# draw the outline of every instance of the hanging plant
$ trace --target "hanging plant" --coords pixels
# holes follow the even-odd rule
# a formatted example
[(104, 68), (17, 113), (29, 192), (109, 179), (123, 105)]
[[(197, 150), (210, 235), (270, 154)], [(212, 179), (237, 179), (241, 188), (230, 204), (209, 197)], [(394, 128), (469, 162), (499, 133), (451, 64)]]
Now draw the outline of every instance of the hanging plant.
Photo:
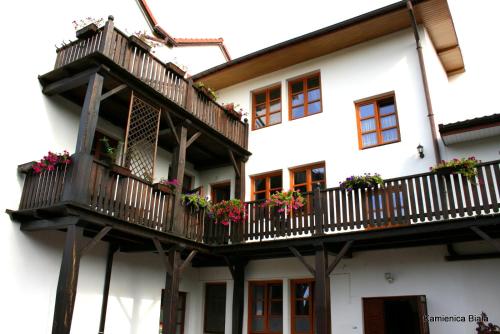
[(193, 88), (194, 87), (211, 99), (214, 101), (216, 101), (218, 97), (215, 91), (209, 87), (208, 87), (202, 82), (197, 82), (193, 84)]
[(199, 211), (203, 209), (208, 208), (210, 204), (209, 200), (205, 197), (201, 196), (196, 193), (192, 193), (194, 194), (183, 194), (181, 197), (181, 202), (184, 206), (192, 208), (196, 211)]
[(361, 176), (355, 176), (355, 175), (348, 177), (343, 181), (339, 183), (340, 188), (350, 191), (354, 190), (376, 188), (379, 184), (382, 188), (384, 185), (384, 181), (380, 175), (376, 173), (372, 175), (370, 173), (366, 173)]
[(277, 212), (285, 212), (289, 213), (293, 210), (301, 209), (306, 203), (306, 201), (299, 190), (290, 190), (288, 191), (276, 192), (270, 196), (270, 198), (263, 203), (264, 206), (268, 206), (270, 208), (277, 208)]
[(36, 175), (44, 171), (54, 171), (57, 165), (70, 165), (71, 161), (69, 153), (66, 150), (62, 153), (54, 153), (49, 151), (47, 155), (43, 157), (40, 161), (33, 164), (32, 169)]
[(228, 200), (219, 202), (211, 206), (209, 213), (212, 218), (213, 218), (215, 223), (219, 223), (227, 227), (231, 223), (243, 223), (246, 218), (246, 209), (245, 205), (241, 200), (237, 199)]
[(452, 160), (446, 161), (442, 161), (435, 166), (429, 169), (433, 172), (442, 175), (456, 174), (460, 174), (466, 177), (469, 181), (473, 181), (477, 173), (477, 166), (481, 161), (476, 159), (473, 155), (471, 157), (459, 159), (456, 158)]

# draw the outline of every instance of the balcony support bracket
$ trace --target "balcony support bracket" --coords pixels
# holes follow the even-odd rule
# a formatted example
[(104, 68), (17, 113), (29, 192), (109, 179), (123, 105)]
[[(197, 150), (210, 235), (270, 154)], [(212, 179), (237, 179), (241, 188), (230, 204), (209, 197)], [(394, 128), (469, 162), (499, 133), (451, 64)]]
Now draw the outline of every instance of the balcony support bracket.
[(316, 275), (316, 271), (315, 270), (310, 264), (306, 262), (304, 258), (297, 249), (291, 246), (287, 248), (294, 254), (294, 255), (305, 267), (314, 277)]
[(187, 139), (186, 148), (187, 148), (202, 135), (202, 133), (198, 131), (199, 132), (197, 132), (190, 137), (188, 141)]
[(119, 92), (126, 88), (127, 88), (127, 86), (126, 84), (122, 84), (112, 89), (101, 96), (100, 100), (101, 102), (106, 99)]
[(327, 271), (327, 275), (330, 275), (331, 273), (339, 263), (341, 260), (347, 253), (350, 249), (353, 243), (353, 240), (349, 240), (351, 241), (346, 242), (339, 253), (338, 253), (333, 261), (328, 267)]
[(484, 240), (487, 242), (496, 249), (496, 251), (500, 252), (500, 241), (497, 240), (492, 238), (486, 233), (476, 226), (472, 226), (471, 229), (474, 232)]
[(82, 255), (84, 255), (90, 251), (108, 232), (113, 228), (109, 226), (106, 226), (85, 246), (83, 248), (81, 251)]

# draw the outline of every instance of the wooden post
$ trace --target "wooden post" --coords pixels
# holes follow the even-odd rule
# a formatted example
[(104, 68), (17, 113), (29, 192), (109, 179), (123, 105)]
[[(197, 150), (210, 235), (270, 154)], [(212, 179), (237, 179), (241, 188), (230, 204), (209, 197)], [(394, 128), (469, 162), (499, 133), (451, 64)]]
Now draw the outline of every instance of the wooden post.
[(323, 218), (322, 205), (320, 188), (320, 184), (318, 182), (318, 184), (314, 186), (313, 201), (314, 216), (315, 226), (315, 231), (316, 235), (320, 235), (324, 234), (323, 229)]
[(110, 244), (108, 251), (106, 267), (105, 279), (103, 291), (103, 296), (101, 310), (101, 314), (99, 328), (99, 334), (103, 334), (104, 333), (106, 317), (108, 300), (110, 284), (111, 275), (113, 260), (114, 255), (118, 248), (114, 245)]
[(331, 334), (331, 318), (330, 295), (330, 283), (327, 269), (328, 265), (328, 254), (326, 249), (322, 245), (317, 247), (315, 254), (315, 285), (314, 296), (315, 312), (314, 312), (316, 331), (317, 334)]
[(81, 251), (83, 244), (83, 228), (75, 225), (70, 225), (67, 230), (60, 271), (56, 295), (52, 332), (52, 334), (69, 334), (71, 329), (71, 325), (76, 296), (80, 261), (81, 255)]
[(179, 144), (174, 150), (172, 165), (172, 173), (175, 179), (177, 179), (179, 186), (177, 186), (175, 190), (175, 194), (174, 215), (173, 213), (174, 220), (172, 225), (173, 227), (173, 232), (180, 234), (182, 234), (183, 230), (183, 225), (184, 211), (181, 202), (182, 186), (184, 177), (186, 160), (187, 131), (187, 128), (182, 124), (178, 129)]
[(243, 326), (244, 304), (245, 270), (246, 262), (239, 258), (234, 264), (233, 268), (231, 272), (233, 277), (234, 282), (233, 297), (232, 322), (232, 334), (243, 334)]
[(80, 117), (80, 121), (77, 140), (77, 144), (75, 149), (75, 153), (72, 157), (72, 165), (64, 187), (63, 196), (63, 201), (73, 201), (82, 203), (86, 203), (89, 187), (88, 187), (93, 157), (90, 155), (91, 151), (98, 119), (100, 102), (103, 84), (103, 78), (99, 73), (94, 73), (90, 76), (83, 106)]
[(113, 32), (114, 32), (114, 18), (112, 15), (108, 15), (108, 20), (105, 24), (100, 44), (99, 49), (100, 52), (106, 55), (109, 55)]
[(166, 334), (175, 333), (176, 325), (177, 308), (179, 292), (180, 270), (180, 253), (178, 249), (174, 249), (169, 252), (169, 260), (171, 271), (167, 270), (164, 293), (163, 294), (162, 319), (162, 334)]

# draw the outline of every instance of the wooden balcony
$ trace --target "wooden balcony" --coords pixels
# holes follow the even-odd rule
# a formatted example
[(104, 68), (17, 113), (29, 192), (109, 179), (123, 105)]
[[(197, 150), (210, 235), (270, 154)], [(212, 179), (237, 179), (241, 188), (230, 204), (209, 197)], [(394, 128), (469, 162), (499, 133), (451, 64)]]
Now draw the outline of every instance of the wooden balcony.
[[(192, 80), (184, 79), (184, 73), (176, 66), (170, 63), (164, 63), (138, 44), (134, 43), (133, 39), (114, 27), (113, 21), (109, 20), (104, 27), (99, 29), (92, 35), (78, 39), (58, 49), (54, 70), (39, 77), (46, 93), (58, 90), (57, 82), (68, 86), (68, 74), (73, 74), (84, 71), (90, 66), (101, 65), (112, 67), (117, 72), (124, 72), (122, 76), (127, 78), (120, 80), (131, 86), (135, 84), (131, 81), (138, 81), (153, 91), (154, 95), (165, 99), (171, 108), (180, 110), (183, 117), (187, 117), (192, 121), (208, 127), (216, 134), (222, 136), (238, 147), (246, 149), (248, 145), (245, 134), (248, 130), (247, 124), (241, 121), (239, 116), (229, 112), (193, 85)], [(76, 99), (79, 93), (73, 93), (71, 98)]]
[[(427, 173), (386, 180), (383, 187), (375, 189), (348, 191), (337, 187), (306, 194), (307, 204), (303, 209), (290, 214), (273, 212), (258, 202), (247, 202), (248, 218), (244, 224), (234, 224), (228, 227), (213, 223), (202, 211), (196, 212), (186, 207), (180, 229), (173, 233), (174, 219), (171, 212), (176, 199), (173, 194), (155, 189), (153, 185), (132, 176), (124, 176), (112, 171), (110, 167), (97, 161), (93, 161), (87, 196), (78, 204), (80, 208), (133, 225), (164, 234), (175, 234), (197, 243), (209, 245), (260, 245), (293, 240), (313, 240), (333, 238), (344, 235), (375, 235), (383, 232), (396, 233), (409, 228), (416, 233), (438, 226), (458, 227), (485, 217), (496, 217), (496, 225), (500, 221), (496, 215), (500, 208), (500, 160), (481, 164), (478, 168), (478, 176), (472, 181), (460, 175), (441, 175)], [(74, 166), (59, 166), (56, 170), (39, 174), (27, 173), (19, 209), (16, 214), (20, 216), (38, 209), (45, 210), (65, 204), (63, 200), (65, 185), (68, 181), (68, 175)]]

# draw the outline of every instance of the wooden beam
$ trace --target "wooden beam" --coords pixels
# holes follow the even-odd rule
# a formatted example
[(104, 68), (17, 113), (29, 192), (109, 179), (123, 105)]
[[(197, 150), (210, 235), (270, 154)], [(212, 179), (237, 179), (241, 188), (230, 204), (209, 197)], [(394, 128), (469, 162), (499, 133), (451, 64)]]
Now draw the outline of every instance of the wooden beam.
[(197, 251), (196, 250), (192, 250), (188, 256), (180, 266), (179, 269), (180, 273), (182, 273), (185, 269), (191, 262), (194, 257), (197, 253)]
[(239, 334), (243, 333), (244, 302), (245, 280), (245, 269), (247, 261), (240, 258), (233, 260), (233, 269), (234, 273), (233, 278), (234, 283), (233, 286), (233, 294), (232, 317), (232, 333)]
[(493, 259), (500, 258), (500, 252), (492, 252), (494, 253), (489, 253), (469, 254), (461, 254), (451, 255), (445, 256), (445, 260), (450, 262), (455, 261), (465, 261), (472, 260), (489, 259)]
[(61, 264), (55, 302), (53, 323), (52, 330), (52, 334), (70, 334), (72, 319), (76, 296), (80, 262), (83, 239), (83, 228), (75, 225), (70, 225), (67, 229), (65, 242)]
[(202, 133), (198, 131), (199, 132), (197, 132), (190, 137), (186, 144), (186, 148), (187, 148), (197, 139), (202, 135)]
[(327, 275), (328, 275), (333, 271), (340, 261), (348, 251), (353, 243), (353, 241), (351, 240), (347, 242), (346, 242), (339, 253), (337, 255), (334, 260), (329, 266), (327, 270)]
[(169, 112), (165, 110), (166, 111), (162, 112), (162, 115), (165, 115), (167, 122), (170, 128), (173, 133), (175, 138), (178, 145), (180, 144), (180, 139), (177, 133), (173, 122)]
[(331, 313), (330, 282), (327, 269), (328, 263), (328, 253), (322, 244), (315, 252), (315, 274), (314, 305), (315, 332), (318, 334), (330, 334), (331, 330)]
[(232, 277), (233, 277), (234, 280), (235, 277), (235, 270), (233, 264), (232, 264), (227, 256), (222, 257), (227, 265)]
[(496, 240), (492, 238), (486, 233), (476, 226), (471, 227), (471, 229), (479, 236), (487, 242), (496, 249), (496, 251), (500, 252), (500, 241)]
[(165, 268), (168, 273), (172, 274), (173, 270), (173, 269), (170, 263), (169, 262), (164, 250), (162, 246), (158, 239), (154, 238), (152, 239), (156, 249), (161, 258), (163, 264)]
[[(178, 134), (179, 144), (174, 150), (172, 168), (173, 175), (180, 185), (182, 186), (185, 172), (186, 158), (187, 130), (187, 129), (184, 125), (180, 125), (178, 130)], [(183, 225), (184, 209), (182, 205), (180, 200), (182, 193), (182, 187), (178, 186), (175, 190), (175, 198), (177, 199), (174, 204), (173, 211), (174, 209), (173, 216), (174, 218), (172, 231), (180, 236), (182, 234), (184, 229)]]
[(103, 237), (113, 228), (109, 226), (106, 226), (108, 227), (104, 227), (88, 244), (81, 250), (82, 255), (85, 255), (85, 253), (89, 252)]
[(315, 270), (312, 266), (307, 263), (303, 257), (296, 248), (290, 246), (288, 248), (295, 256), (306, 268), (313, 276), (316, 274)]
[(162, 334), (166, 334), (175, 333), (177, 316), (177, 308), (179, 292), (180, 270), (179, 272), (180, 264), (180, 252), (175, 248), (169, 252), (169, 263), (173, 269), (171, 273), (167, 272), (166, 277), (164, 293), (163, 297), (162, 318), (163, 327)]
[(103, 77), (99, 74), (93, 73), (88, 80), (88, 85), (80, 117), (80, 121), (76, 146), (75, 153), (86, 153), (90, 154), (92, 147), (93, 141), (98, 119), (101, 95), (103, 84)]
[(112, 268), (114, 255), (119, 248), (113, 244), (109, 244), (109, 247), (107, 257), (105, 277), (104, 285), (103, 290), (103, 296), (101, 308), (101, 313), (99, 326), (99, 330), (98, 334), (104, 334), (107, 310), (108, 301)]
[(170, 127), (159, 131), (158, 134), (160, 136), (167, 135), (171, 133), (172, 133), (172, 129)]
[(125, 83), (114, 88), (102, 95), (100, 100), (101, 102), (111, 96), (117, 93), (126, 88), (127, 88), (127, 85)]
[(100, 67), (95, 67), (85, 71), (49, 84), (43, 88), (42, 92), (47, 95), (50, 96), (57, 94), (60, 94), (67, 91), (83, 85), (89, 82), (89, 77), (96, 73), (100, 70)]
[(228, 153), (232, 163), (237, 177), (240, 177), (241, 175), (241, 173), (233, 153), (232, 150), (228, 149)]

